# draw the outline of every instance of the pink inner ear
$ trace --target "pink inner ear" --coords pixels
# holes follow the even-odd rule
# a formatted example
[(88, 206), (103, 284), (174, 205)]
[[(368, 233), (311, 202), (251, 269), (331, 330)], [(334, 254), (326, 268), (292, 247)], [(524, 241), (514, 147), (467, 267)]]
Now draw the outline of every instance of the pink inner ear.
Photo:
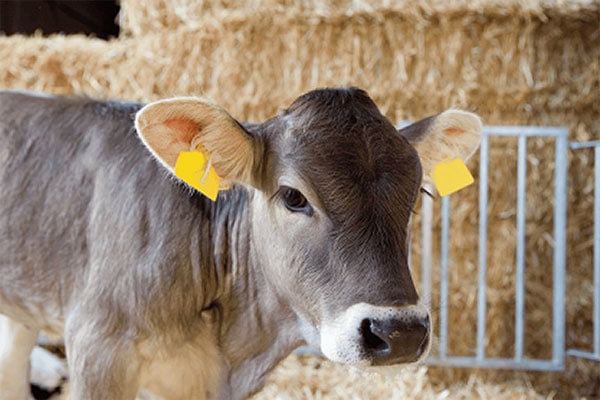
[(164, 124), (175, 133), (175, 137), (177, 142), (184, 143), (189, 146), (195, 136), (197, 136), (200, 128), (199, 124), (191, 120), (185, 119), (171, 119), (164, 122)]
[(464, 130), (457, 128), (448, 128), (444, 130), (444, 134), (450, 136), (463, 134), (464, 132)]

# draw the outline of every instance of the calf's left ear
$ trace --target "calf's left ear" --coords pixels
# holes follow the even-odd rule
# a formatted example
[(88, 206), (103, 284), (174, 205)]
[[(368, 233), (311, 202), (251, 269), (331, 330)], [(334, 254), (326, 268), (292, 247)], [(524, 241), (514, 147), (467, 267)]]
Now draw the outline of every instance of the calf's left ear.
[(458, 110), (448, 110), (440, 114), (422, 120), (399, 130), (402, 135), (416, 148), (422, 163), (424, 177), (428, 176), (439, 162), (459, 158), (465, 161), (476, 151), (479, 146), (481, 139), (482, 123), (480, 118), (476, 114)]
[(211, 165), (222, 180), (222, 186), (235, 182), (252, 185), (255, 155), (255, 147), (252, 136), (233, 118), (222, 108), (203, 99), (190, 97), (185, 97), (157, 101), (149, 104), (144, 107), (136, 114), (135, 125), (137, 131), (144, 144), (148, 147), (156, 158), (168, 169), (173, 173), (180, 151), (193, 151), (201, 145), (202, 149), (210, 154)]

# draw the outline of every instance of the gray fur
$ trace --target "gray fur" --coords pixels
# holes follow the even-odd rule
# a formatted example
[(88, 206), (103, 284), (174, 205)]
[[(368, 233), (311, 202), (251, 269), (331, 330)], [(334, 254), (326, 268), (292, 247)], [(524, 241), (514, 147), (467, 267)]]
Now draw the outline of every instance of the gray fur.
[[(31, 328), (65, 336), (75, 398), (132, 399), (154, 359), (191, 364), (206, 379), (184, 394), (196, 398), (243, 398), (259, 389), (268, 371), (307, 337), (303, 330), (307, 322), (315, 333), (324, 319), (338, 317), (345, 309), (360, 302), (388, 308), (415, 305), (418, 300), (407, 265), (407, 223), (420, 185), (421, 169), (416, 151), (390, 124), (363, 91), (345, 90), (313, 92), (297, 100), (286, 112), (264, 123), (245, 126), (262, 160), (254, 173), (254, 187), (236, 185), (213, 202), (190, 190), (168, 174), (139, 141), (132, 120), (142, 104), (100, 101), (83, 98), (42, 97), (13, 92), (0, 93), (0, 312)], [(305, 194), (316, 211), (312, 218), (286, 210), (278, 193), (282, 178)]]

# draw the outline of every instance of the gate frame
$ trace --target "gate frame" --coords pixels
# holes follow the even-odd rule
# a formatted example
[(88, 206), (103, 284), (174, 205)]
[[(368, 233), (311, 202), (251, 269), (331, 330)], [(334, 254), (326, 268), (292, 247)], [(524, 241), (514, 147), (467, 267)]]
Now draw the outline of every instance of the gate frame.
[[(480, 151), (479, 200), (479, 233), (476, 356), (449, 356), (447, 347), (448, 331), (448, 272), (450, 261), (448, 256), (449, 232), (450, 196), (442, 197), (441, 218), (440, 303), (439, 343), (436, 355), (430, 355), (426, 360), (426, 365), (478, 368), (542, 370), (560, 371), (564, 369), (567, 351), (565, 346), (566, 240), (566, 223), (568, 151), (568, 129), (563, 127), (506, 126), (484, 126)], [(512, 358), (486, 357), (485, 352), (486, 346), (487, 230), (489, 145), (489, 137), (516, 137), (518, 141), (517, 170), (517, 240), (515, 306), (515, 353)], [(527, 138), (542, 137), (554, 138), (555, 142), (554, 201), (553, 262), (552, 359), (524, 358), (525, 252), (527, 148)], [(422, 206), (421, 246), (423, 255), (421, 269), (422, 278), (421, 287), (424, 298), (431, 298), (432, 242), (432, 227), (433, 199), (424, 195)], [(571, 350), (570, 355), (580, 355)], [(600, 331), (594, 331), (596, 337)]]
[(583, 143), (573, 142), (570, 143), (570, 150), (575, 151), (582, 149), (594, 149), (594, 196), (593, 207), (594, 211), (593, 236), (593, 289), (594, 293), (593, 318), (593, 351), (588, 351), (576, 349), (571, 349), (567, 350), (567, 355), (599, 361), (600, 361), (600, 140)]

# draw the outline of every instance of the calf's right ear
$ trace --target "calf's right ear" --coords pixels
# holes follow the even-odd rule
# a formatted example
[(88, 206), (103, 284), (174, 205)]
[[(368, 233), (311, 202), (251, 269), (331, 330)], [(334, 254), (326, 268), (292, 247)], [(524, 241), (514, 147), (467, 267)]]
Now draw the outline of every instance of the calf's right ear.
[(155, 157), (169, 170), (174, 173), (175, 165), (180, 152), (196, 150), (200, 144), (210, 155), (210, 162), (221, 179), (221, 186), (227, 186), (234, 182), (252, 185), (255, 160), (255, 144), (252, 136), (233, 118), (222, 108), (201, 98), (184, 97), (157, 101), (144, 106), (136, 115), (135, 126), (139, 136)]
[(479, 146), (481, 139), (482, 123), (480, 118), (475, 114), (469, 112), (457, 110), (448, 110), (440, 114), (424, 119), (399, 130), (399, 132), (417, 149), (423, 168), (423, 175), (426, 179), (439, 162), (460, 158), (465, 161), (476, 151)]

